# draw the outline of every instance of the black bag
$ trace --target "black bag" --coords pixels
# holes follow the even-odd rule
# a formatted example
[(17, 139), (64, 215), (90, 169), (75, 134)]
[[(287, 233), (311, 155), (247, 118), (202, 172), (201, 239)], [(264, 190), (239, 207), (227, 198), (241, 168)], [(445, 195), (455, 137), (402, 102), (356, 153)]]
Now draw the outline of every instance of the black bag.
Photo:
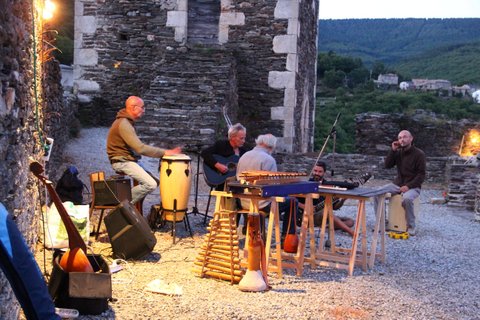
[(78, 177), (79, 172), (75, 166), (69, 166), (64, 172), (61, 177), (57, 182), (56, 191), (62, 201), (62, 202), (69, 201), (73, 202), (75, 205), (79, 205), (83, 204), (83, 194), (84, 184)]

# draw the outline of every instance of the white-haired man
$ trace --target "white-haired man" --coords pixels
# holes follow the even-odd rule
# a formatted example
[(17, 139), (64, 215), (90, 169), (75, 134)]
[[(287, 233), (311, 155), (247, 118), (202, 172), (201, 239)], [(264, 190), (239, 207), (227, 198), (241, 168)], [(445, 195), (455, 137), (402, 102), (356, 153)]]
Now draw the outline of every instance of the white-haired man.
[[(255, 141), (256, 145), (253, 149), (245, 153), (240, 159), (237, 168), (237, 180), (239, 180), (239, 176), (242, 172), (259, 170), (264, 171), (277, 171), (277, 166), (276, 161), (273, 157), (272, 154), (276, 146), (277, 138), (271, 134), (262, 134), (264, 135), (259, 135)], [(295, 234), (295, 226), (294, 215), (290, 213), (290, 202), (295, 200), (295, 210), (297, 210), (297, 204), (295, 199), (287, 198), (286, 202), (279, 203), (279, 211), (281, 215), (283, 212), (282, 237), (282, 246), (283, 244), (283, 240), (286, 236), (289, 223), (291, 219), (289, 234)], [(259, 209), (264, 212), (270, 212), (270, 201), (266, 200), (259, 203)], [(241, 203), (243, 208), (245, 209), (249, 208), (250, 204), (249, 200), (242, 199)], [(262, 219), (261, 228), (262, 226), (262, 234), (264, 231), (264, 219)]]

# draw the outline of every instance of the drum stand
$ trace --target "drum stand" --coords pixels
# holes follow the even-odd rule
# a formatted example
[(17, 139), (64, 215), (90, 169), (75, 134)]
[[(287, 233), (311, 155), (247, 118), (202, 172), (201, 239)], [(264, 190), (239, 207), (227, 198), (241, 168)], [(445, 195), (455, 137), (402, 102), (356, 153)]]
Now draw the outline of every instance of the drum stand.
[[(208, 211), (210, 203), (211, 197), (210, 193), (209, 192), (209, 195), (207, 207), (205, 213), (201, 213), (198, 209), (198, 197), (199, 181), (199, 175), (204, 173), (200, 173), (200, 171), (201, 152), (197, 150), (197, 165), (194, 184), (195, 182), (195, 192), (194, 205), (191, 212), (190, 212), (186, 214), (203, 215), (204, 217), (204, 225), (206, 225), (206, 222), (207, 218), (212, 218), (212, 217), (208, 215)], [(212, 187), (210, 191), (211, 192), (213, 189)]]
[[(173, 221), (167, 221), (167, 220), (164, 222), (171, 222), (172, 224), (171, 235), (172, 233), (173, 244), (177, 243), (176, 242), (176, 223), (182, 221), (177, 221), (177, 218), (176, 218), (178, 210), (177, 209), (177, 199), (174, 199), (174, 205), (172, 215), (173, 213)], [(188, 217), (188, 214), (185, 214), (183, 220), (185, 227), (189, 232), (191, 237), (193, 238), (193, 234)]]

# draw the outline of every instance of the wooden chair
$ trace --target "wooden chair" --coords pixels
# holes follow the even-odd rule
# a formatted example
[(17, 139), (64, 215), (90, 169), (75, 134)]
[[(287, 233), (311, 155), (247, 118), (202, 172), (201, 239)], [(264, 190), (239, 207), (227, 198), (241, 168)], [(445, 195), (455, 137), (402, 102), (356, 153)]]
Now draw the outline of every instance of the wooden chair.
[(97, 181), (104, 181), (105, 179), (105, 172), (103, 171), (99, 171), (91, 173), (90, 172), (89, 178), (90, 176), (91, 193), (92, 195), (89, 213), (90, 220), (91, 218), (94, 210), (101, 210), (101, 211), (97, 227), (95, 234), (95, 239), (97, 239), (99, 235), (100, 227), (103, 220), (104, 212), (107, 209), (113, 209), (118, 205), (100, 205), (96, 203), (95, 191), (94, 184)]

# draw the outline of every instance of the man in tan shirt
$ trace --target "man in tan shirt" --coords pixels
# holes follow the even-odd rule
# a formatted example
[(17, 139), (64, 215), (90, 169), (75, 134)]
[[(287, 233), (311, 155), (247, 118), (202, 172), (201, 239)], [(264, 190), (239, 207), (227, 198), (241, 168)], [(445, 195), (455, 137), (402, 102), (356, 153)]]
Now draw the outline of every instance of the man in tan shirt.
[(167, 156), (181, 153), (181, 148), (177, 147), (169, 150), (144, 144), (137, 136), (134, 126), (135, 122), (143, 116), (145, 112), (145, 108), (143, 100), (136, 96), (131, 96), (126, 100), (125, 107), (117, 113), (116, 119), (113, 123), (108, 133), (107, 142), (107, 154), (113, 169), (117, 172), (121, 172), (137, 180), (139, 184), (132, 189), (132, 199), (131, 203), (134, 204), (156, 189), (158, 186), (158, 179), (154, 177), (151, 173), (145, 170), (138, 161), (142, 155), (155, 158), (161, 158), (165, 155)]

